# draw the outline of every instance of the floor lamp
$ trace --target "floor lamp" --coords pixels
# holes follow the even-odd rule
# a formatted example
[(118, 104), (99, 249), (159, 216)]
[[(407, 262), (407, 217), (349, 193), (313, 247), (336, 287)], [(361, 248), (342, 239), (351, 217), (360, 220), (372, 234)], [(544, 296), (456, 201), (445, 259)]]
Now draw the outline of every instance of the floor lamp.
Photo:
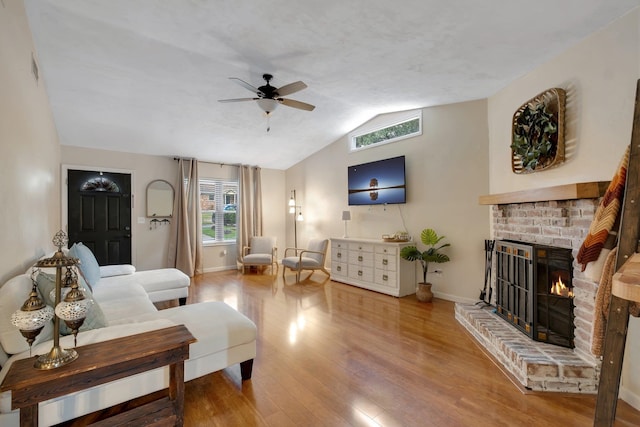
[[(301, 210), (301, 205), (297, 205), (296, 194), (295, 189), (291, 191), (291, 196), (288, 204), (289, 208), (289, 213), (294, 215), (294, 247), (298, 248), (297, 243), (297, 222), (304, 220)], [(297, 210), (298, 214), (295, 215)]]

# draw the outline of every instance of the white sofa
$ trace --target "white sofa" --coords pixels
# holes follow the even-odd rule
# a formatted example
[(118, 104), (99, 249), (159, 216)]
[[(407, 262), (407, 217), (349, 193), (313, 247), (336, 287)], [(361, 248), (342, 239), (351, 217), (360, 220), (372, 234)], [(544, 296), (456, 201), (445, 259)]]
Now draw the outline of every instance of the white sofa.
[[(162, 270), (155, 270), (141, 276), (137, 273), (116, 275), (108, 267), (101, 272), (107, 275), (92, 286), (93, 298), (104, 315), (105, 326), (80, 332), (77, 338), (78, 346), (180, 324), (185, 324), (198, 341), (190, 345), (190, 357), (185, 363), (185, 381), (190, 380), (241, 363), (242, 379), (250, 379), (253, 360), (256, 354), (256, 326), (251, 320), (223, 302), (209, 302), (186, 305), (158, 311), (151, 300), (161, 298), (162, 293), (183, 298), (184, 288), (176, 286), (177, 291), (172, 293), (170, 287), (156, 286), (151, 277), (167, 277), (161, 274)], [(168, 366), (126, 378), (41, 403), (39, 407), (39, 425), (48, 426), (69, 420), (168, 387)], [(10, 322), (11, 314), (18, 309), (27, 298), (31, 288), (30, 274), (24, 274), (8, 280), (0, 289), (0, 385), (12, 362), (30, 356), (28, 345), (20, 333)], [(0, 427), (19, 426), (19, 411), (11, 411), (11, 392), (0, 393)], [(47, 325), (32, 346), (32, 356), (47, 353), (52, 347), (52, 325)], [(60, 343), (63, 348), (73, 347), (73, 336), (61, 336)], [(145, 287), (135, 279), (136, 275), (146, 280)], [(180, 276), (174, 272), (175, 279)]]

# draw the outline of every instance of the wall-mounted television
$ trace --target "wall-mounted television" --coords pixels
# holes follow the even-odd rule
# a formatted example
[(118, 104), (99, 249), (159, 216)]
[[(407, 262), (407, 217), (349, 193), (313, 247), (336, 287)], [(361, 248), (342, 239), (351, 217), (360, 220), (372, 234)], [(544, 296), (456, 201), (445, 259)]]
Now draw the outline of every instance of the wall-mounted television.
[(396, 157), (352, 166), (348, 166), (348, 206), (359, 205), (392, 204), (406, 203), (405, 160), (405, 155)]

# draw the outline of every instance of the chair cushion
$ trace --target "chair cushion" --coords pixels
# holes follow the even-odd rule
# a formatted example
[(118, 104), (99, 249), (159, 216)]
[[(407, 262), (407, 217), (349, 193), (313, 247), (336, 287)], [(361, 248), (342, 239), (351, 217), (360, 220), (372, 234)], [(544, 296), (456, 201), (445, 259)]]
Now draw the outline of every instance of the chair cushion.
[(273, 249), (276, 244), (276, 238), (267, 236), (255, 236), (250, 239), (250, 254), (271, 254)]
[(243, 257), (243, 264), (252, 265), (268, 265), (272, 263), (272, 258), (270, 254), (261, 254), (249, 254)]
[[(310, 239), (308, 246), (308, 250), (313, 251), (324, 253), (326, 251), (326, 247), (328, 240), (324, 239)], [(322, 261), (324, 255), (317, 253), (309, 253), (304, 255), (313, 259), (318, 263)]]
[[(296, 270), (300, 269), (299, 265), (300, 263), (300, 257), (287, 257), (282, 260), (282, 265)], [(320, 263), (316, 259), (308, 257), (301, 257), (302, 265), (302, 269), (312, 268), (316, 268), (320, 267)]]

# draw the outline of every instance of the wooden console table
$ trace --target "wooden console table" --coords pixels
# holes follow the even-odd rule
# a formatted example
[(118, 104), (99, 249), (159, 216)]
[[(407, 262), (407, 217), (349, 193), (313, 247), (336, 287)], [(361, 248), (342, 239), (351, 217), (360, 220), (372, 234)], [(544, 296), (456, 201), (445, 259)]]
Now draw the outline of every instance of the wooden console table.
[(67, 365), (49, 370), (39, 370), (33, 367), (36, 356), (14, 362), (0, 388), (0, 392), (12, 390), (12, 409), (20, 409), (20, 425), (24, 427), (36, 427), (38, 423), (38, 404), (44, 401), (164, 366), (170, 365), (169, 396), (132, 409), (127, 412), (116, 415), (95, 425), (116, 425), (127, 422), (142, 426), (163, 419), (171, 425), (183, 426), (184, 394), (184, 362), (189, 356), (189, 344), (197, 341), (184, 325), (161, 329), (75, 348), (79, 355), (78, 359)]

